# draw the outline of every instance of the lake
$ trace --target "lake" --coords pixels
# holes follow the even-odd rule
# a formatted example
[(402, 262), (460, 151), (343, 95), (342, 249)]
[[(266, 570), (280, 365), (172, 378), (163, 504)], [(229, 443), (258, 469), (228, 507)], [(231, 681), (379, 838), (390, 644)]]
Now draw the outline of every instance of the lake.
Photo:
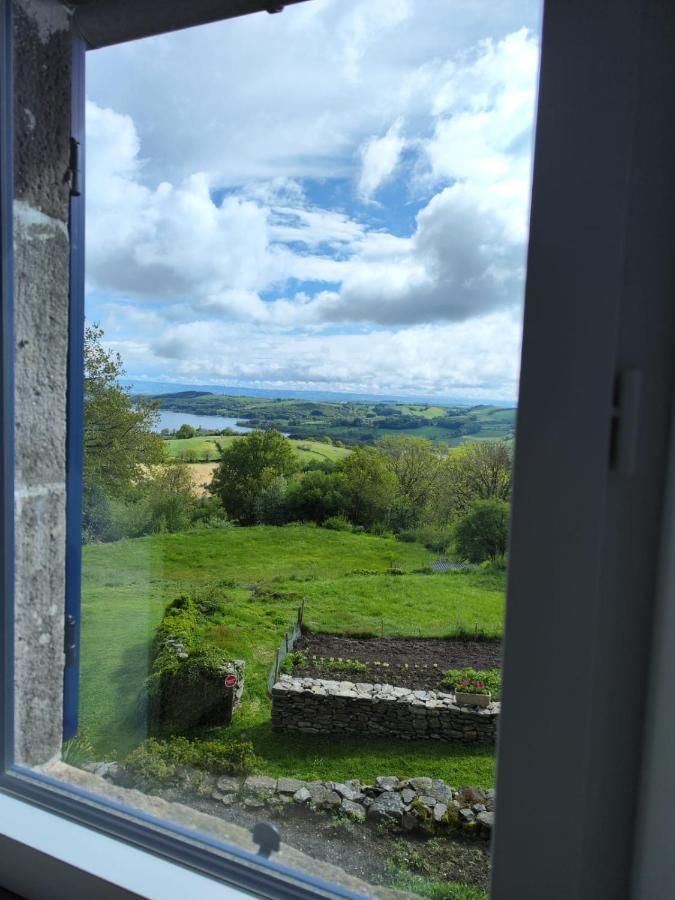
[(177, 430), (185, 423), (195, 428), (200, 428), (212, 430), (221, 430), (227, 428), (243, 433), (251, 431), (253, 429), (237, 425), (237, 418), (214, 415), (197, 415), (188, 413), (169, 411), (160, 411), (160, 418), (153, 430), (161, 433), (162, 429)]

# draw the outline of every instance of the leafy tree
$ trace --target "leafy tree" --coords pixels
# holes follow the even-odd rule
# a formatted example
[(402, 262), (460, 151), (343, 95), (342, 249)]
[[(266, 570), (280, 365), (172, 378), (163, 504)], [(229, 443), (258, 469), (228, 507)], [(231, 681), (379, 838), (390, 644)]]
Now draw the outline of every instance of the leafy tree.
[(102, 344), (103, 331), (97, 326), (89, 326), (85, 332), (84, 428), (84, 473), (85, 489), (95, 483), (114, 496), (121, 496), (132, 486), (148, 478), (148, 467), (161, 463), (164, 459), (164, 441), (150, 429), (158, 420), (158, 411), (155, 403), (134, 399), (117, 381), (125, 373), (120, 355), (105, 349)]
[(382, 453), (374, 447), (357, 447), (339, 464), (339, 473), (344, 512), (354, 524), (368, 527), (378, 522), (386, 523), (395, 500), (397, 489), (397, 481)]
[(195, 428), (185, 422), (178, 430), (176, 433), (176, 439), (189, 439), (194, 437), (196, 433)]
[(398, 498), (401, 509), (399, 516), (408, 528), (419, 522), (432, 498), (441, 473), (441, 464), (444, 450), (435, 447), (431, 440), (421, 438), (401, 436), (402, 437), (387, 437), (378, 443), (378, 447), (396, 478), (398, 489)]
[(506, 553), (509, 523), (509, 504), (503, 500), (490, 499), (486, 500), (477, 500), (470, 504), (469, 509), (457, 524), (455, 539), (457, 551), (460, 556), (474, 563), (497, 559)]
[(289, 520), (313, 521), (322, 523), (328, 518), (338, 514), (342, 506), (341, 480), (335, 474), (317, 470), (306, 472), (302, 478), (289, 487), (287, 498), (287, 513)]
[(217, 444), (221, 456), (208, 490), (220, 498), (228, 515), (241, 524), (248, 525), (255, 523), (258, 498), (271, 488), (273, 482), (281, 476), (287, 477), (293, 473), (297, 467), (292, 445), (288, 439), (275, 430), (249, 432), (226, 447)]
[(456, 515), (463, 515), (475, 500), (494, 499), (508, 501), (511, 495), (512, 481), (512, 454), (508, 445), (500, 441), (482, 441), (469, 443), (450, 452), (442, 468), (435, 505), (437, 517), (442, 521), (448, 521)]
[(152, 478), (148, 485), (145, 501), (147, 508), (147, 522), (142, 533), (149, 534), (183, 531), (188, 529), (192, 523), (197, 498), (194, 490), (194, 486), (188, 469), (177, 463), (169, 463), (154, 468)]

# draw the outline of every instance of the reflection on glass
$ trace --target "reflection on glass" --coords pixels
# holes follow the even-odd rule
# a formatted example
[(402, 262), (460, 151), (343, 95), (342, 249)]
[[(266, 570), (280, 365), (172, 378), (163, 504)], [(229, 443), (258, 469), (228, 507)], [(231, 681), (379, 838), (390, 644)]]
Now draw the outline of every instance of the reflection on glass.
[(428, 897), (481, 898), (488, 887), (508, 527), (538, 42), (538, 4), (376, 4), (352, 1), (289, 7), (282, 16), (255, 16), (93, 53), (88, 61), (87, 308), (80, 734), (65, 746), (65, 760), (96, 774), (100, 786), (131, 787), (199, 810), (223, 823), (222, 838), (249, 847), (251, 830), (262, 821), (277, 825), (284, 847), (271, 857), (343, 883), (396, 887)]

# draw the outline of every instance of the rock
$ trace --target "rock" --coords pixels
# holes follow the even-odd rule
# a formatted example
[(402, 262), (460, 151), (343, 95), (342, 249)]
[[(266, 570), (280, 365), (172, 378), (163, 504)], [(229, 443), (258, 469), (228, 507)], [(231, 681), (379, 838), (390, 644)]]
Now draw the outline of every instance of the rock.
[(448, 812), (448, 808), (447, 804), (441, 803), (437, 803), (433, 810), (433, 818), (435, 823), (440, 823), (447, 814)]
[(267, 795), (272, 793), (276, 790), (277, 784), (277, 780), (266, 776), (250, 776), (245, 779), (243, 786), (243, 792), (248, 795)]
[(480, 803), (475, 803), (477, 804), (473, 804), (472, 808), (473, 812), (477, 814), (486, 811), (486, 807), (485, 805)]
[(443, 803), (449, 803), (452, 799), (452, 791), (450, 787), (441, 780), (437, 779), (434, 779), (430, 789), (427, 793), (437, 801)]
[(462, 808), (459, 813), (461, 821), (465, 823), (470, 823), (475, 821), (475, 816), (472, 810), (468, 808)]
[(90, 772), (100, 777), (107, 777), (114, 778), (119, 768), (116, 762), (93, 762), (84, 764), (82, 768), (86, 771)]
[(411, 788), (406, 788), (401, 792), (401, 796), (404, 804), (410, 804), (417, 795), (416, 791)]
[(459, 797), (460, 801), (463, 801), (463, 805), (469, 807), (476, 803), (482, 804), (486, 801), (486, 796), (482, 790), (472, 787), (462, 787), (459, 792)]
[(477, 816), (477, 820), (481, 825), (490, 830), (494, 827), (494, 812), (486, 811), (484, 812), (480, 812)]
[(403, 811), (401, 799), (397, 793), (391, 792), (385, 792), (373, 801), (368, 810), (368, 817), (377, 821), (384, 822), (401, 822)]
[(293, 800), (298, 803), (305, 803), (309, 800), (311, 796), (310, 791), (305, 787), (301, 787), (293, 796)]
[(310, 799), (318, 808), (323, 809), (327, 808), (329, 809), (339, 807), (342, 801), (342, 797), (336, 792), (328, 788), (320, 782), (311, 782), (307, 784), (307, 788), (310, 794)]
[(341, 803), (341, 808), (345, 814), (358, 821), (365, 821), (366, 815), (366, 811), (363, 805), (352, 801), (348, 799), (343, 799)]
[(361, 801), (365, 796), (361, 789), (360, 781), (356, 780), (352, 780), (345, 783), (332, 783), (333, 789), (343, 798), (350, 801)]
[(409, 779), (410, 786), (420, 794), (430, 795), (432, 785), (432, 779), (427, 777), (421, 777)]
[(437, 802), (435, 798), (427, 795), (420, 795), (418, 799), (424, 806), (431, 810), (435, 807), (436, 803)]
[(253, 809), (261, 808), (265, 806), (265, 801), (261, 799), (254, 797), (248, 797), (244, 799), (244, 805), (248, 808), (255, 808)]
[(220, 802), (225, 806), (229, 806), (233, 804), (236, 798), (235, 794), (229, 793), (231, 794), (225, 794), (220, 798)]
[(277, 791), (282, 794), (295, 794), (306, 785), (304, 782), (293, 778), (279, 778), (277, 784)]
[(343, 799), (337, 792), (329, 790), (319, 805), (321, 808), (334, 809), (341, 806)]
[(216, 785), (217, 790), (223, 793), (238, 793), (241, 787), (241, 780), (242, 779), (230, 776), (222, 776), (217, 780)]
[(211, 798), (216, 801), (221, 801), (225, 795), (220, 792), (216, 790), (214, 790), (211, 794)]
[(376, 779), (376, 784), (382, 791), (394, 791), (399, 788), (400, 782), (398, 778), (394, 776), (378, 776)]

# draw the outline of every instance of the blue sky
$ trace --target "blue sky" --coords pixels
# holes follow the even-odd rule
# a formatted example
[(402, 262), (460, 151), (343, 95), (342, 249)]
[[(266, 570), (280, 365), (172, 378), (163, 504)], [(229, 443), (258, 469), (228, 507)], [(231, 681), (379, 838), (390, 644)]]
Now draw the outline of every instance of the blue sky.
[(130, 378), (155, 381), (463, 397), (468, 400), (516, 399), (538, 51), (538, 3), (483, 0), (313, 0), (272, 16), (260, 14), (88, 54), (87, 157), (87, 317), (103, 326), (108, 344), (123, 355)]

